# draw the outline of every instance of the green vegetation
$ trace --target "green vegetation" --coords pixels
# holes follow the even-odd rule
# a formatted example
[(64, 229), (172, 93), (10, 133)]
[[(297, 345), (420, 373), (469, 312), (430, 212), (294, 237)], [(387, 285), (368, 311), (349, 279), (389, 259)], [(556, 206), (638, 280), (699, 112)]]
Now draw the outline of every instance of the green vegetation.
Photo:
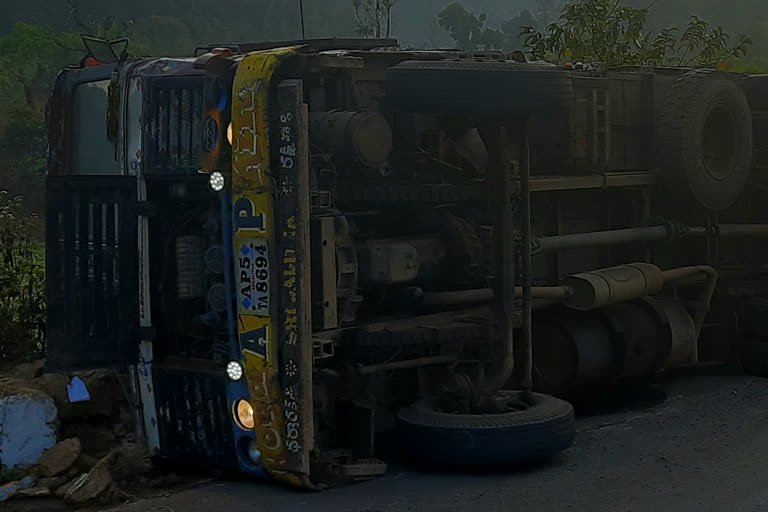
[(439, 13), (438, 20), (441, 27), (446, 30), (454, 40), (459, 48), (473, 50), (480, 48), (509, 51), (520, 48), (519, 36), (524, 26), (537, 26), (537, 21), (528, 10), (521, 11), (519, 15), (503, 22), (498, 29), (491, 28), (485, 25), (489, 16), (485, 13), (478, 14), (468, 11), (462, 4), (455, 3), (448, 6)]
[(45, 275), (43, 255), (32, 235), (37, 232), (38, 216), (21, 213), (21, 196), (9, 198), (7, 192), (0, 192), (0, 316), (3, 320), (0, 324), (0, 359), (13, 359), (43, 352), (45, 347)]
[(691, 16), (688, 25), (683, 29), (673, 26), (657, 30), (649, 27), (650, 7), (638, 8), (624, 5), (620, 0), (571, 0), (562, 5), (559, 15), (551, 22), (555, 8), (554, 0), (540, 0), (536, 19), (525, 9), (519, 15), (504, 22), (497, 28), (487, 27), (488, 17), (485, 13), (476, 14), (457, 3), (449, 5), (438, 15), (439, 23), (451, 36), (459, 48), (470, 49), (514, 50), (521, 47), (536, 59), (563, 63), (567, 61), (599, 62), (610, 66), (623, 65), (723, 67), (736, 65), (745, 56), (752, 41), (743, 34), (734, 41), (721, 25), (714, 27), (698, 16)]
[(752, 41), (743, 34), (731, 45), (731, 37), (721, 26), (713, 27), (697, 16), (692, 16), (686, 28), (682, 31), (675, 26), (655, 31), (647, 27), (650, 8), (637, 8), (622, 6), (618, 0), (578, 0), (566, 3), (558, 20), (541, 32), (530, 26), (524, 28), (525, 47), (535, 58), (558, 61), (573, 60), (604, 63), (609, 66), (628, 65), (715, 67), (724, 67), (744, 57)]

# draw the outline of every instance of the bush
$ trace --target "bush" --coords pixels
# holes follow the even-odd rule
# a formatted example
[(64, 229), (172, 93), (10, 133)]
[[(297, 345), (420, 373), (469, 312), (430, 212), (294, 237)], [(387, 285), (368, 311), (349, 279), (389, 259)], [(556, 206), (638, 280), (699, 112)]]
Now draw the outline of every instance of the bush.
[(44, 112), (38, 108), (23, 105), (12, 108), (7, 114), (7, 122), (4, 135), (0, 140), (0, 156), (5, 165), (8, 175), (22, 182), (32, 176), (41, 176), (45, 173), (47, 154), (47, 137)]
[(543, 32), (533, 27), (524, 27), (522, 32), (525, 42), (525, 48), (534, 58), (559, 62), (570, 61), (597, 62), (612, 66), (633, 65), (689, 67), (725, 67), (733, 64), (745, 56), (752, 41), (744, 35), (739, 36), (734, 42), (721, 26), (714, 27), (697, 16), (692, 16), (682, 33), (676, 26), (656, 31), (647, 27), (650, 8), (635, 8), (621, 5), (620, 0), (569, 0), (563, 7), (559, 20), (549, 25)]
[(35, 241), (32, 234), (39, 229), (40, 220), (36, 215), (26, 215), (22, 213), (22, 196), (9, 197), (6, 191), (0, 191), (0, 359), (14, 359), (41, 354), (45, 351), (46, 323), (46, 306), (44, 253), (40, 244)]

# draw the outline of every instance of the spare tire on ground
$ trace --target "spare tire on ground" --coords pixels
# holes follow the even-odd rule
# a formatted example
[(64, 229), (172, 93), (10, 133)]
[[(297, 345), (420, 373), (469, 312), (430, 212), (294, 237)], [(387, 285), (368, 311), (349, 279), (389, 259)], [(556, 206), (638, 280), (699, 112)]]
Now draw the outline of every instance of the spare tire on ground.
[(438, 397), (421, 400), (401, 410), (398, 414), (401, 432), (400, 442), (408, 458), (423, 464), (450, 465), (448, 466), (511, 464), (549, 457), (568, 448), (574, 438), (575, 424), (573, 407), (567, 402), (550, 396), (533, 393), (527, 398), (522, 392), (510, 391), (499, 391), (499, 398), (508, 402), (508, 412), (489, 414), (455, 414), (445, 411)]
[(729, 74), (712, 70), (697, 70), (686, 73), (678, 79), (668, 94), (659, 119), (659, 139), (663, 169), (669, 184), (674, 187), (672, 192), (677, 196), (686, 193), (700, 205), (709, 210), (718, 211), (726, 209), (737, 200), (749, 177), (753, 147), (753, 135), (751, 111), (745, 93)]
[(498, 61), (425, 61), (416, 60), (403, 62), (388, 69), (386, 91), (389, 102), (395, 107), (422, 112), (455, 113), (479, 113), (534, 112), (564, 108), (571, 104), (573, 93), (572, 77), (569, 71), (551, 65)]

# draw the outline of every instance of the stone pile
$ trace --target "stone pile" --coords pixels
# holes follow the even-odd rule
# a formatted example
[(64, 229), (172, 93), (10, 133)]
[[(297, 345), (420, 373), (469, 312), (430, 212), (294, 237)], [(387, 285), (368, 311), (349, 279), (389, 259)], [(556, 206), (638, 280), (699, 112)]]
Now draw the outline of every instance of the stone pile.
[(114, 372), (103, 370), (84, 372), (77, 375), (85, 385), (91, 399), (72, 403), (66, 390), (74, 375), (42, 373), (42, 362), (20, 366), (0, 377), (0, 473), (3, 477), (0, 485), (7, 483), (6, 475), (39, 477), (34, 486), (22, 490), (9, 500), (59, 498), (69, 505), (113, 502), (117, 499), (124, 499), (127, 495), (119, 490), (120, 479), (134, 479), (151, 469), (148, 459), (135, 441), (133, 416), (124, 384)]

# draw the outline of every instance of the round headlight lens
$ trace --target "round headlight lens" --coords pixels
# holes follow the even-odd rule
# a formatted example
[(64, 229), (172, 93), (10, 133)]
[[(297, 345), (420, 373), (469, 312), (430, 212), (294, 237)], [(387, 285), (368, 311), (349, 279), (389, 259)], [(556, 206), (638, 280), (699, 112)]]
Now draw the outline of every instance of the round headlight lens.
[(229, 379), (233, 381), (237, 381), (241, 379), (243, 375), (243, 369), (239, 362), (234, 361), (230, 361), (227, 365), (226, 370), (227, 375)]
[(230, 147), (233, 143), (233, 129), (231, 121), (228, 125), (227, 132), (227, 139), (230, 145)]
[(211, 173), (209, 180), (209, 184), (212, 190), (216, 192), (219, 192), (223, 190), (225, 185), (225, 179), (223, 174), (219, 171), (215, 171)]
[(245, 430), (252, 430), (255, 426), (253, 406), (243, 399), (239, 399), (234, 406), (234, 413), (235, 419), (239, 426)]

